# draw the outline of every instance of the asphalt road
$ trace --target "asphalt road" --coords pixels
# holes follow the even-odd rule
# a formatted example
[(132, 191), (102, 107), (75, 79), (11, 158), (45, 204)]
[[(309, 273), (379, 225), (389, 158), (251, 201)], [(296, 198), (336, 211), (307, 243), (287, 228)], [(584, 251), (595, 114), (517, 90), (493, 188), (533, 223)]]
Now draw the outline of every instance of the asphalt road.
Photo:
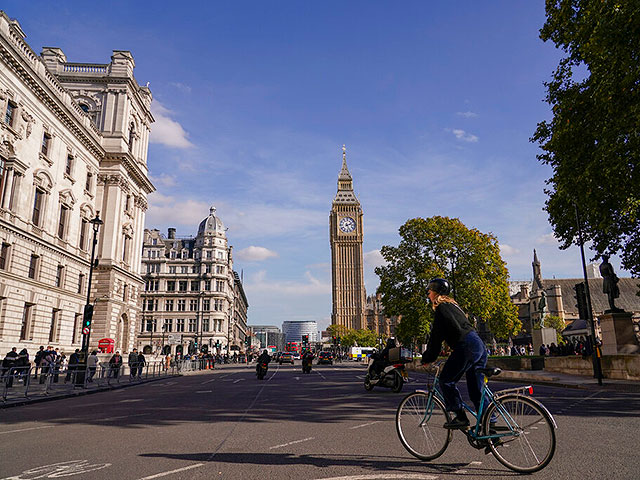
[[(256, 380), (253, 366), (229, 367), (96, 394), (0, 410), (0, 480), (22, 480), (42, 478), (150, 480), (155, 478), (178, 479), (303, 479), (378, 480), (389, 479), (432, 480), (458, 477), (499, 479), (517, 476), (484, 452), (473, 449), (459, 431), (443, 456), (432, 462), (420, 462), (405, 451), (397, 438), (394, 421), (396, 407), (405, 393), (421, 387), (422, 377), (416, 374), (399, 395), (383, 388), (367, 392), (362, 387), (363, 366), (348, 363), (334, 366), (314, 366), (312, 374), (303, 375), (299, 366), (272, 366), (264, 381)], [(558, 422), (558, 448), (550, 466), (528, 478), (589, 479), (640, 479), (640, 461), (638, 455), (640, 394), (538, 386), (533, 394), (547, 406)], [(510, 383), (490, 382), (495, 390), (514, 386)]]

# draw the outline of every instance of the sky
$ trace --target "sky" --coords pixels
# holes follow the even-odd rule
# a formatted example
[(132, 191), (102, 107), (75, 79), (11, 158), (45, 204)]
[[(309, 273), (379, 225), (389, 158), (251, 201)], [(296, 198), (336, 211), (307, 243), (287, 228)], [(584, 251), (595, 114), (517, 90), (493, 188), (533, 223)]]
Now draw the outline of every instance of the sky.
[[(379, 282), (373, 268), (381, 264), (380, 247), (399, 243), (398, 228), (410, 218), (438, 215), (459, 218), (465, 225), (496, 236), (512, 280), (531, 280), (533, 252), (536, 248), (545, 278), (578, 278), (583, 274), (578, 248), (560, 250), (543, 208), (545, 182), (551, 175), (551, 169), (537, 161), (538, 146), (529, 142), (538, 122), (551, 118), (544, 88), (563, 53), (539, 39), (538, 33), (545, 20), (543, 0), (429, 2), (423, 1), (276, 1), (106, 2), (3, 0), (1, 9), (20, 23), (33, 50), (39, 54), (43, 46), (60, 47), (70, 62), (109, 63), (113, 50), (131, 50), (135, 60), (135, 78), (152, 89), (154, 118), (148, 160), (151, 179), (157, 190), (150, 195), (145, 227), (165, 231), (175, 226), (178, 236), (196, 235), (198, 225), (214, 204), (234, 251), (234, 269), (242, 273), (249, 306), (249, 323), (281, 325), (284, 320), (316, 320), (322, 329), (331, 322), (331, 272), (328, 221), (342, 160), (342, 144), (346, 145), (347, 161), (364, 214), (365, 283), (368, 294), (373, 294)], [(619, 276), (628, 276), (614, 257), (611, 261)]]

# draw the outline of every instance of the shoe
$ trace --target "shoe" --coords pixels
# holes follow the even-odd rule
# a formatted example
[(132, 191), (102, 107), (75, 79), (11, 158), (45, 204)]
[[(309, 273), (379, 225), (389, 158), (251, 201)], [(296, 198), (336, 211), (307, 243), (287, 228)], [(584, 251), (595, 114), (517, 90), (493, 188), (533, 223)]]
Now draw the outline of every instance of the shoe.
[(470, 420), (462, 418), (456, 417), (450, 421), (445, 423), (443, 426), (446, 429), (463, 429), (469, 427), (469, 421)]

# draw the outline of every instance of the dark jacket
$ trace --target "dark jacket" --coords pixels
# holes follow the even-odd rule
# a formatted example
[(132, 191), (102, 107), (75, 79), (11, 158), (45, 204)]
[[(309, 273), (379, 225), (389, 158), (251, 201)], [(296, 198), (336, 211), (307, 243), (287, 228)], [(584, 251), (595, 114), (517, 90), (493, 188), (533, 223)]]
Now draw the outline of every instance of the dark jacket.
[(138, 366), (143, 366), (146, 364), (146, 360), (143, 354), (143, 353), (140, 352), (138, 355)]
[(441, 303), (436, 308), (434, 321), (427, 348), (423, 354), (422, 359), (422, 363), (430, 363), (437, 359), (442, 347), (442, 341), (445, 341), (450, 347), (455, 349), (456, 344), (474, 329), (464, 312), (456, 304), (448, 303)]
[(137, 366), (139, 359), (138, 353), (134, 352), (131, 352), (128, 357), (128, 364), (131, 366)]
[(111, 358), (109, 362), (112, 366), (118, 366), (122, 365), (123, 361), (122, 360), (122, 356), (114, 354)]
[(271, 357), (270, 355), (266, 353), (262, 353), (258, 359), (258, 363), (270, 363), (271, 359)]

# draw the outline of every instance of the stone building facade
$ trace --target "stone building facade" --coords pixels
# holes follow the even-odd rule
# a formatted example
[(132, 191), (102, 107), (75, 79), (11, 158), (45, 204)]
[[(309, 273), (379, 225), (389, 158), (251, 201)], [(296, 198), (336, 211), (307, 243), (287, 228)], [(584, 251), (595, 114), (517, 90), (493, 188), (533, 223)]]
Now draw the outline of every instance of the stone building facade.
[(191, 353), (204, 350), (216, 353), (231, 353), (235, 351), (244, 351), (244, 344), (248, 329), (246, 325), (248, 304), (240, 278), (233, 270), (232, 248), (228, 244), (224, 224), (216, 214), (216, 207), (211, 207), (209, 215), (200, 223), (196, 237), (176, 237), (175, 228), (170, 228), (166, 237), (157, 230), (145, 229), (142, 253), (142, 265), (145, 288), (141, 295), (143, 320), (137, 333), (136, 346), (148, 353)]
[(61, 49), (45, 47), (39, 57), (28, 45), (19, 23), (0, 12), (0, 225), (0, 349), (24, 348), (33, 353), (41, 345), (53, 345), (67, 352), (81, 345), (82, 312), (86, 302), (93, 231), (89, 221), (99, 214), (104, 223), (97, 236), (96, 263), (89, 300), (95, 305), (90, 346), (94, 347), (100, 338), (112, 338), (121, 351), (128, 351), (133, 344), (139, 311), (139, 293), (143, 284), (140, 275), (140, 256), (147, 195), (154, 190), (147, 173), (148, 138), (153, 117), (150, 112), (152, 98), (149, 88), (138, 85), (133, 74), (134, 60), (128, 51), (114, 50), (109, 64), (81, 64), (68, 62)]
[(382, 295), (379, 293), (367, 297), (366, 304), (366, 325), (368, 329), (374, 331), (380, 337), (387, 338), (395, 336), (395, 330), (401, 319), (401, 316), (394, 316), (390, 317), (386, 316), (381, 301)]
[(354, 193), (352, 176), (349, 172), (346, 161), (346, 152), (343, 145), (343, 157), (342, 168), (339, 174), (337, 192), (332, 204), (329, 220), (329, 228), (331, 251), (332, 279), (332, 308), (331, 323), (344, 326), (351, 329), (361, 329), (366, 327), (365, 310), (366, 297), (363, 268), (363, 212), (359, 201)]

